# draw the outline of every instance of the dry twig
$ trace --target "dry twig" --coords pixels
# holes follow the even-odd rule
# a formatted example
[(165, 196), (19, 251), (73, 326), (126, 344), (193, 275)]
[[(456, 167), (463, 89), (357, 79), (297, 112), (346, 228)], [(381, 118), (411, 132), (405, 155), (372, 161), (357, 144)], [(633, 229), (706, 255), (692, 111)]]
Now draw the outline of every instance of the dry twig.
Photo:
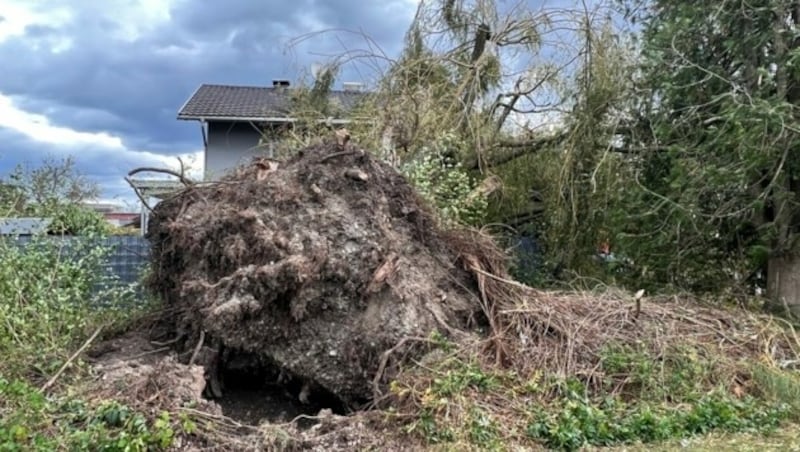
[(90, 336), (78, 350), (74, 353), (69, 358), (59, 369), (41, 388), (42, 392), (47, 391), (57, 380), (64, 371), (73, 363), (76, 358), (86, 350), (100, 333), (104, 327), (101, 326)]

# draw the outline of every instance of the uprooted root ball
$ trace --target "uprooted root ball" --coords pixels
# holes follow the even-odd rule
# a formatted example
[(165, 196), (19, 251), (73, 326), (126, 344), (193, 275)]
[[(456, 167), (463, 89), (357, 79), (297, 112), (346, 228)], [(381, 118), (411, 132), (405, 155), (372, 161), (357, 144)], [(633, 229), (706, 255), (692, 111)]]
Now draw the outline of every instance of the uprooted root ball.
[(208, 368), (226, 363), (227, 351), (259, 357), (293, 376), (323, 387), (351, 406), (372, 398), (376, 387), (387, 380), (376, 373), (391, 375), (402, 357), (422, 351), (417, 345), (434, 331), (446, 333), (466, 329), (471, 322), (482, 317), (476, 281), (409, 184), (394, 169), (358, 149), (331, 144), (307, 148), (284, 164), (258, 158), (218, 182), (191, 186), (155, 207), (149, 231), (154, 263), (149, 285), (178, 310), (172, 320), (183, 339), (183, 350)]

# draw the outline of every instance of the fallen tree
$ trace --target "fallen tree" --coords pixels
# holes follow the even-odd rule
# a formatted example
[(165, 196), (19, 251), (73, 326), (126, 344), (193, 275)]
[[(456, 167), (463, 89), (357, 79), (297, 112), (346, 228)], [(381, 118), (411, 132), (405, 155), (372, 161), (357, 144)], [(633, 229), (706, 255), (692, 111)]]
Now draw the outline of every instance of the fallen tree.
[(435, 331), (447, 336), (464, 332), (494, 316), (487, 298), (481, 295), (472, 266), (502, 266), (503, 256), (490, 240), (477, 240), (474, 235), (443, 232), (411, 186), (394, 169), (340, 139), (341, 141), (303, 149), (285, 163), (258, 158), (217, 182), (191, 185), (155, 207), (148, 235), (152, 243), (153, 270), (148, 284), (173, 308), (169, 316), (185, 359), (205, 366), (212, 394), (221, 396), (225, 383), (219, 379), (220, 369), (230, 366), (269, 366), (277, 378), (302, 380), (301, 400), (315, 390), (331, 394), (352, 408), (371, 400), (397, 368), (402, 358), (421, 355), (425, 341)]
[[(780, 320), (685, 297), (645, 297), (618, 291), (561, 293), (534, 289), (507, 278), (504, 256), (489, 237), (471, 231), (443, 231), (404, 178), (388, 166), (342, 141), (306, 148), (285, 163), (256, 158), (219, 182), (187, 184), (186, 189), (155, 207), (149, 233), (154, 254), (150, 288), (160, 291), (166, 303), (161, 317), (168, 322), (168, 341), (146, 339), (143, 347), (127, 347), (97, 359), (97, 397), (117, 399), (152, 418), (166, 409), (177, 419), (188, 418), (197, 428), (177, 436), (176, 443), (237, 450), (352, 450), (359, 447), (417, 451), (438, 443), (454, 447), (499, 448), (545, 446), (563, 449), (683, 438), (714, 429), (767, 431), (796, 416), (798, 339), (792, 326)], [(252, 417), (228, 405), (244, 368), (308, 404), (298, 414)], [(248, 406), (277, 403), (248, 391)], [(197, 394), (202, 391), (224, 397), (212, 403)], [(367, 404), (378, 409), (341, 414)], [(346, 407), (319, 402), (331, 396)]]

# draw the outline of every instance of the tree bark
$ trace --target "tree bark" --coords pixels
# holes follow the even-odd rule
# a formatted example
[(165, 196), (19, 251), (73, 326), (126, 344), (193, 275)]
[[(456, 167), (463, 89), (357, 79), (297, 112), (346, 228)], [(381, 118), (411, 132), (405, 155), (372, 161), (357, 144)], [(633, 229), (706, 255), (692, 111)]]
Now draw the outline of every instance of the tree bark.
[(794, 317), (800, 318), (800, 249), (796, 249), (784, 255), (771, 257), (768, 263), (768, 272), (767, 291), (774, 309)]
[[(792, 207), (790, 201), (791, 188), (789, 175), (776, 174), (778, 183), (771, 189), (771, 198), (775, 211), (773, 219), (777, 234), (773, 243), (773, 255), (769, 258), (767, 267), (767, 295), (773, 310), (800, 318), (800, 247), (789, 245), (792, 233)], [(774, 13), (773, 32), (773, 50), (776, 63), (776, 95), (779, 100), (792, 101), (787, 98), (788, 91), (787, 46), (785, 38), (786, 26), (786, 10), (777, 5)], [(784, 146), (791, 146), (790, 140), (785, 138), (780, 141)]]

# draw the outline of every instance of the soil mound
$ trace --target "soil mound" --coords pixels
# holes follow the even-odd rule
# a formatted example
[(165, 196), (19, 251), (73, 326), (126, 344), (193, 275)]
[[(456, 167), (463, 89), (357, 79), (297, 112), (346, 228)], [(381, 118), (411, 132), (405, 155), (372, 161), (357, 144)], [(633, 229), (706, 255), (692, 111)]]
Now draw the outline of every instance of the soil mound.
[(162, 295), (172, 309), (171, 319), (186, 357), (205, 366), (212, 391), (219, 395), (226, 384), (218, 379), (220, 368), (265, 366), (277, 371), (277, 377), (304, 381), (298, 395), (301, 399), (310, 392), (327, 392), (352, 408), (370, 399), (382, 375), (392, 375), (400, 358), (422, 353), (419, 344), (435, 330), (445, 334), (468, 329), (472, 321), (483, 319), (475, 275), (466, 269), (462, 252), (454, 251), (452, 237), (438, 230), (434, 218), (408, 183), (394, 169), (353, 146), (339, 142), (307, 147), (285, 163), (258, 157), (218, 182), (192, 185), (155, 207), (149, 229), (154, 264), (148, 286)]

